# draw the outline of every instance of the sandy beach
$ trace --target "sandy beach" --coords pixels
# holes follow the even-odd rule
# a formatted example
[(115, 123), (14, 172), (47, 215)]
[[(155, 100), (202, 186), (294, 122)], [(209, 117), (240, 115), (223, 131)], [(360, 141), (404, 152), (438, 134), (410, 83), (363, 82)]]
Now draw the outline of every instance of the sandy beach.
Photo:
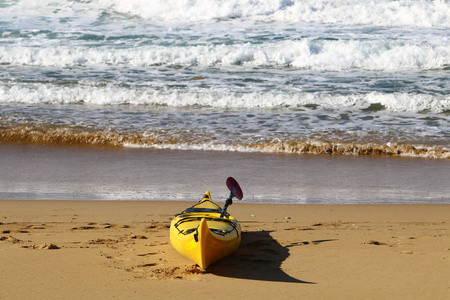
[(193, 203), (187, 202), (125, 201), (4, 201), (0, 202), (0, 271), (1, 299), (61, 299), (164, 299), (182, 297), (186, 299), (206, 299), (212, 296), (260, 299), (301, 297), (307, 299), (447, 299), (450, 295), (450, 205), (271, 205), (236, 203), (228, 211), (241, 221), (243, 229), (242, 245), (234, 254), (210, 266), (206, 272), (202, 272), (175, 251), (169, 243), (169, 223), (173, 215)]

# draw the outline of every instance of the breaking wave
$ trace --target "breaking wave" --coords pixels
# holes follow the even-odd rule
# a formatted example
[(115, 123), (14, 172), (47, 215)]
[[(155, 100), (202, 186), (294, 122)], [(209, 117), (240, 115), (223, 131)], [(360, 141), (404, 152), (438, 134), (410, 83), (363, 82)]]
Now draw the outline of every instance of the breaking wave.
[(222, 144), (197, 139), (181, 138), (176, 134), (143, 133), (129, 134), (121, 134), (109, 131), (95, 131), (91, 132), (81, 129), (71, 128), (19, 126), (11, 128), (0, 128), (0, 142), (9, 143), (26, 143), (43, 145), (84, 146), (90, 146), (124, 148), (143, 148), (166, 149), (191, 150), (253, 152), (284, 154), (312, 154), (335, 155), (380, 156), (419, 157), (437, 159), (450, 159), (450, 149), (444, 147), (424, 145), (362, 143), (348, 143), (328, 141), (306, 140), (290, 140), (282, 141), (277, 139), (270, 141), (250, 143)]
[(290, 68), (325, 71), (349, 71), (354, 70), (381, 71), (433, 70), (444, 69), (450, 65), (450, 47), (448, 43), (436, 41), (434, 45), (427, 44), (423, 45), (414, 42), (394, 41), (357, 41), (312, 39), (306, 39), (285, 41), (260, 45), (256, 44), (240, 43), (229, 45), (163, 46), (156, 45), (125, 49), (60, 46), (37, 47), (26, 47), (14, 45), (0, 46), (0, 64), (7, 65), (39, 66), (50, 67), (108, 66), (135, 67), (159, 66), (178, 67), (217, 67), (240, 66), (272, 68)]
[[(39, 21), (43, 23), (80, 23), (88, 25), (97, 22), (101, 22), (109, 18), (115, 18), (122, 22), (137, 17), (147, 20), (164, 22), (183, 23), (205, 22), (241, 19), (247, 20), (271, 22), (309, 22), (354, 25), (395, 26), (422, 27), (450, 27), (450, 6), (448, 1), (442, 0), (428, 1), (412, 0), (400, 0), (396, 1), (384, 0), (274, 0), (202, 0), (188, 1), (166, 0), (125, 0), (79, 1), (53, 0), (27, 1), (27, 5), (22, 5), (24, 1), (17, 1), (3, 1), (0, 5), (10, 16), (22, 16), (17, 21), (27, 21), (36, 14), (48, 16)], [(74, 14), (79, 15), (76, 19), (71, 18)]]
[(41, 104), (69, 104), (108, 105), (152, 105), (174, 107), (193, 107), (197, 106), (219, 108), (265, 108), (269, 109), (278, 108), (302, 108), (310, 106), (319, 106), (323, 108), (342, 108), (367, 109), (372, 105), (378, 105), (383, 109), (395, 112), (418, 112), (447, 113), (450, 109), (450, 98), (446, 95), (433, 95), (409, 93), (387, 93), (373, 92), (365, 94), (341, 95), (298, 92), (294, 93), (282, 92), (263, 92), (229, 93), (219, 90), (197, 91), (193, 87), (190, 91), (168, 90), (158, 90), (154, 88), (138, 88), (132, 89), (115, 85), (99, 86), (82, 85), (70, 86), (60, 86), (48, 84), (30, 84), (0, 84), (0, 103)]

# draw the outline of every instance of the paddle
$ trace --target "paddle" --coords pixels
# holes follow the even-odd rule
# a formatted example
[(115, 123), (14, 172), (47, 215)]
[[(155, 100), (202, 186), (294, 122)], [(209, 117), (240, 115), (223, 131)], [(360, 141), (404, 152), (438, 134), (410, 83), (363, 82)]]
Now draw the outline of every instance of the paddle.
[(228, 206), (232, 204), (232, 198), (235, 197), (239, 200), (243, 199), (243, 194), (242, 190), (236, 180), (232, 177), (228, 177), (226, 181), (226, 184), (230, 191), (231, 192), (229, 197), (226, 201), (225, 205), (221, 213), (220, 217), (223, 218), (226, 213)]

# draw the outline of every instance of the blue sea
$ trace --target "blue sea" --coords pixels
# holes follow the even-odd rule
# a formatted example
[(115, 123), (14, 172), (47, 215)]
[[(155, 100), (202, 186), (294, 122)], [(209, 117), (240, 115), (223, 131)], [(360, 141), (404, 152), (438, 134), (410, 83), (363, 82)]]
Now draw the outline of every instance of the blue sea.
[(0, 5), (0, 141), (42, 144), (67, 144), (170, 149), (217, 150), (245, 152), (350, 154), (355, 155), (394, 155), (449, 159), (450, 135), (450, 5), (449, 1), (401, 0), (244, 0), (172, 1), (104, 0), (100, 1), (32, 0), (1, 0)]

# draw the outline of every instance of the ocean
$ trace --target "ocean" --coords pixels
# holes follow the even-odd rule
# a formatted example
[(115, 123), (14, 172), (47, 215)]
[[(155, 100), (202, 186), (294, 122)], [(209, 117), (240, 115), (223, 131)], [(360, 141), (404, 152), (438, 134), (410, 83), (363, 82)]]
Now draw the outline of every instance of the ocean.
[(450, 155), (450, 2), (443, 0), (199, 0), (96, 0), (0, 0), (0, 143), (126, 148), (187, 150), (243, 153), (305, 155), (392, 156), (439, 160), (448, 165)]

